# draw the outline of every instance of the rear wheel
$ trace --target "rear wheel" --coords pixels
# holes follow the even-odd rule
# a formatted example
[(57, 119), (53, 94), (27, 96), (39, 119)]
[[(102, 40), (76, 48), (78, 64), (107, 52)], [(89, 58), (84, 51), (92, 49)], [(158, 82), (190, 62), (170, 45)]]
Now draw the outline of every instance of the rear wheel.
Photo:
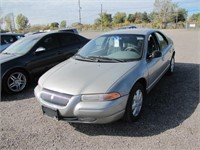
[(143, 105), (145, 98), (145, 94), (143, 85), (140, 83), (136, 83), (132, 89), (130, 93), (126, 108), (125, 114), (124, 116), (124, 120), (128, 122), (132, 122), (138, 120), (138, 119), (140, 116), (142, 111)]
[(15, 70), (13, 70), (6, 74), (6, 75), (3, 80), (3, 90), (8, 93), (17, 93), (22, 91), (27, 87), (28, 83), (28, 79), (27, 75), (24, 71), (17, 69)]

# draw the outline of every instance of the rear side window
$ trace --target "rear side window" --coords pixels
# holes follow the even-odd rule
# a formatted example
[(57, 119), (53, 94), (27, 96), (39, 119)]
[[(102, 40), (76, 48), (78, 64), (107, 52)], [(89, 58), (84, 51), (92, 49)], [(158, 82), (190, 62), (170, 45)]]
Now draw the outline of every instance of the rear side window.
[(167, 48), (168, 42), (165, 37), (161, 34), (157, 32), (156, 35), (158, 39), (158, 40), (161, 50), (165, 48), (166, 46)]
[(57, 36), (50, 35), (52, 36), (48, 36), (44, 38), (43, 38), (39, 46), (39, 47), (43, 47), (47, 50), (49, 50), (54, 49), (59, 47), (59, 42), (57, 38), (55, 37)]
[(80, 43), (80, 40), (77, 35), (73, 34), (62, 34), (58, 35), (60, 36), (61, 45), (64, 46), (69, 46), (74, 45)]
[(9, 44), (14, 42), (18, 40), (17, 39), (15, 36), (5, 35), (6, 36), (1, 36), (1, 42), (2, 46), (4, 44)]

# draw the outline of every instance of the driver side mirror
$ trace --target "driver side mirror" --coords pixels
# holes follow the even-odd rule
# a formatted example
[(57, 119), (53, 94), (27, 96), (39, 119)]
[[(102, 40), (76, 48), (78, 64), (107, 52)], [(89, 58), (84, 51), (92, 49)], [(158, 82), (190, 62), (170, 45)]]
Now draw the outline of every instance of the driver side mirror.
[(149, 58), (157, 58), (162, 56), (162, 52), (158, 50), (154, 50), (156, 51), (153, 51), (151, 55), (150, 54)]
[(47, 50), (43, 47), (38, 47), (40, 48), (37, 48), (35, 52), (37, 53), (40, 52)]

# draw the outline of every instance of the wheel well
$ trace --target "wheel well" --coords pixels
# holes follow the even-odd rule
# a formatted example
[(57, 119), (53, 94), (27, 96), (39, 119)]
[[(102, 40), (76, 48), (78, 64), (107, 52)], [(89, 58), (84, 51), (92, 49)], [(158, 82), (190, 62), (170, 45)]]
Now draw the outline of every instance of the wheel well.
[(9, 70), (4, 74), (3, 78), (9, 73), (15, 70), (20, 70), (24, 72), (25, 72), (25, 73), (27, 76), (28, 80), (30, 80), (30, 75), (28, 71), (23, 68), (13, 68)]
[(146, 84), (147, 84), (145, 79), (144, 78), (140, 78), (142, 79), (139, 79), (136, 83), (138, 82), (142, 84), (144, 88), (144, 89), (146, 93)]

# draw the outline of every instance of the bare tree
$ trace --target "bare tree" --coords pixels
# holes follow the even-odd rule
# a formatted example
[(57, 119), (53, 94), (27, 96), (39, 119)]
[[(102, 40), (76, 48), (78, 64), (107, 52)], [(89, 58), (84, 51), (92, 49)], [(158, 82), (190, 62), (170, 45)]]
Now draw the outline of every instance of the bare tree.
[(3, 12), (2, 8), (0, 6), (0, 32), (2, 30), (2, 26), (4, 22), (4, 18), (1, 16)]
[(4, 20), (6, 24), (6, 29), (10, 31), (11, 32), (13, 32), (15, 30), (14, 17), (13, 13), (11, 13), (7, 14), (4, 18)]
[(172, 0), (155, 0), (154, 7), (154, 11), (156, 16), (155, 19), (160, 22), (162, 23), (162, 28), (166, 28), (168, 23), (173, 21), (173, 14), (174, 14), (177, 7), (177, 4), (173, 3), (172, 4)]

